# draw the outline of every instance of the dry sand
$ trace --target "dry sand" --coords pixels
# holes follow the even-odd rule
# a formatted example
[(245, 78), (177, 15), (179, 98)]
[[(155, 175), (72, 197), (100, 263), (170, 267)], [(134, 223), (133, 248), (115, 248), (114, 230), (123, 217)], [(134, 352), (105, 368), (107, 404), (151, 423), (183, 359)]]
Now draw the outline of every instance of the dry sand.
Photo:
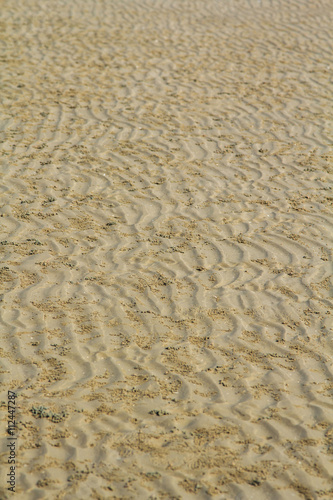
[[(331, 0), (218, 0), (3, 0), (0, 7), (3, 24), (1, 66), (2, 91), (1, 238), (1, 298), (2, 456), (1, 499), (253, 499), (333, 499), (333, 444), (332, 355), (330, 283), (332, 230), (330, 162), (332, 158), (331, 90), (333, 62), (332, 7)], [(6, 441), (7, 389), (18, 391), (18, 422), (16, 495), (6, 491), (5, 476), (8, 472)]]

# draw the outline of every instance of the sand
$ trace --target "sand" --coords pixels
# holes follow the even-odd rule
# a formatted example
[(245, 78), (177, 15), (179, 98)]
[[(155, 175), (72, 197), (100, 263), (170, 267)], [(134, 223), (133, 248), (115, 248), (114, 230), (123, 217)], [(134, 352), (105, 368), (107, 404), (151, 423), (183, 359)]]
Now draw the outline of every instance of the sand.
[[(0, 224), (1, 344), (1, 499), (106, 499), (327, 500), (333, 498), (332, 307), (331, 281), (332, 215), (332, 124), (333, 12), (330, 0), (169, 0), (5, 0), (1, 2), (2, 35), (1, 76), (2, 83)], [(7, 490), (7, 390), (17, 391), (16, 495)]]

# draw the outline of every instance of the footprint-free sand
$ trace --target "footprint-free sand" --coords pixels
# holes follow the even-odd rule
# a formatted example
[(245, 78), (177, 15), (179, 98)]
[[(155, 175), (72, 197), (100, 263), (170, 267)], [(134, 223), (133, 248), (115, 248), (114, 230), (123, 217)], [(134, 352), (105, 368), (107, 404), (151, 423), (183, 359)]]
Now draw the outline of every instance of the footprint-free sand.
[[(331, 259), (333, 227), (332, 208), (332, 129), (333, 13), (331, 0), (2, 0), (1, 5), (1, 114), (0, 259), (1, 399), (2, 465), (0, 498), (23, 500), (52, 499), (215, 500), (328, 500), (333, 498), (332, 304)], [(16, 495), (8, 490), (7, 390), (17, 392)]]

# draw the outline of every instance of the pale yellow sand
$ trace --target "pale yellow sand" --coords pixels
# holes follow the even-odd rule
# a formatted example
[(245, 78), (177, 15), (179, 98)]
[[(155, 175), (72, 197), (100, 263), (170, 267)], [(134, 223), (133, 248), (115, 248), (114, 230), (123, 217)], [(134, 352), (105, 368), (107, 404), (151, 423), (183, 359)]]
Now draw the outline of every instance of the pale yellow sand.
[[(0, 200), (1, 252), (2, 461), (0, 499), (257, 499), (333, 499), (333, 433), (331, 312), (332, 177), (328, 177), (333, 144), (331, 121), (333, 50), (331, 1), (163, 0), (2, 0), (2, 155)], [(6, 491), (5, 476), (8, 471), (6, 441), (7, 389), (19, 392), (16, 495)]]

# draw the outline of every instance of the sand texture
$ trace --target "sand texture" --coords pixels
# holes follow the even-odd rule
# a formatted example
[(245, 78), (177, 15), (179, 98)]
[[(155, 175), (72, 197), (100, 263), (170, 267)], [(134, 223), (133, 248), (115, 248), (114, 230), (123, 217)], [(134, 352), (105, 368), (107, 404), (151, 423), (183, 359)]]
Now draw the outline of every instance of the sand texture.
[[(194, 500), (328, 500), (333, 498), (332, 265), (332, 128), (333, 8), (330, 0), (1, 0), (1, 159), (0, 214), (1, 444), (1, 500), (73, 499)], [(16, 495), (6, 490), (5, 476), (8, 471), (6, 442), (7, 390), (18, 391), (18, 422)]]

